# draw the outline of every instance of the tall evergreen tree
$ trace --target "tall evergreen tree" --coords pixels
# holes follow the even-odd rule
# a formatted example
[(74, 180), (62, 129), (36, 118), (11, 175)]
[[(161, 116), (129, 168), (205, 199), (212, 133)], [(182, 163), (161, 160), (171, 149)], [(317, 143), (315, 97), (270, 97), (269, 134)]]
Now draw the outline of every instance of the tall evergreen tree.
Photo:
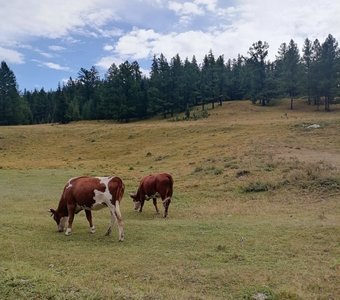
[(19, 93), (17, 87), (16, 78), (13, 72), (3, 60), (0, 66), (0, 125), (10, 125), (21, 124), (23, 116), (20, 110), (20, 98)]
[(149, 109), (150, 113), (153, 114), (162, 113), (165, 118), (168, 113), (173, 113), (173, 104), (171, 100), (171, 80), (170, 67), (164, 55), (160, 53), (160, 57), (153, 61), (151, 72), (150, 83), (150, 91), (148, 92), (149, 104), (150, 104)]
[(250, 70), (251, 68), (247, 66), (253, 66), (248, 60), (244, 60), (241, 55), (238, 55), (237, 59), (229, 60), (227, 64), (228, 72), (230, 74), (229, 79), (229, 98), (233, 100), (239, 99), (243, 99), (248, 91), (248, 97), (250, 97), (250, 83), (251, 81), (249, 76), (250, 72), (247, 72), (246, 69)]
[(252, 44), (252, 45), (249, 49), (250, 59), (249, 57), (250, 73), (251, 87), (250, 92), (251, 98), (254, 104), (259, 100), (262, 106), (266, 105), (268, 99), (266, 99), (265, 93), (266, 85), (265, 87), (266, 79), (266, 69), (265, 60), (268, 54), (268, 50), (269, 46), (267, 42), (258, 41), (258, 42)]
[(279, 73), (280, 79), (281, 89), (284, 94), (288, 95), (291, 101), (290, 108), (293, 109), (293, 102), (294, 98), (298, 95), (299, 91), (301, 88), (301, 83), (300, 79), (302, 74), (301, 72), (300, 57), (298, 48), (296, 43), (291, 39), (286, 49), (285, 46), (281, 47), (285, 50), (280, 53), (280, 75)]
[(117, 120), (118, 116), (118, 112), (120, 108), (121, 94), (122, 93), (121, 88), (119, 84), (119, 69), (114, 62), (109, 68), (105, 76), (104, 82), (102, 88), (101, 97), (102, 99), (101, 104), (100, 111), (102, 111), (103, 117), (105, 119), (113, 119)]
[(201, 91), (202, 97), (205, 99), (214, 98), (219, 95), (218, 88), (218, 81), (216, 65), (216, 61), (212, 51), (211, 49), (208, 54), (204, 57), (202, 66), (201, 71)]
[(58, 84), (58, 87), (56, 91), (53, 95), (54, 101), (56, 104), (55, 121), (64, 124), (70, 121), (67, 115), (68, 108), (68, 104), (65, 96), (62, 89), (60, 84)]
[(99, 92), (100, 78), (99, 73), (93, 65), (90, 70), (83, 68), (82, 67), (78, 73), (78, 84), (80, 92), (80, 105), (84, 108), (82, 112), (83, 118), (88, 119), (96, 119), (98, 115), (97, 107), (99, 100)]
[(170, 66), (170, 78), (171, 84), (170, 97), (172, 105), (173, 110), (178, 111), (176, 112), (184, 111), (186, 107), (186, 105), (184, 95), (184, 85), (185, 87), (184, 78), (184, 69), (183, 64), (179, 55), (178, 53), (176, 56), (171, 59)]
[(318, 106), (319, 108), (321, 93), (321, 74), (320, 70), (321, 66), (321, 45), (318, 39), (315, 39), (312, 46), (312, 51), (311, 72), (311, 93), (313, 96), (314, 100), (314, 104)]
[(217, 81), (216, 92), (215, 97), (224, 97), (228, 94), (227, 75), (227, 70), (223, 55), (221, 55), (217, 58), (216, 63), (216, 73)]
[(304, 89), (307, 93), (308, 100), (308, 104), (311, 104), (311, 98), (312, 80), (311, 75), (312, 55), (312, 42), (307, 38), (306, 38), (304, 43), (303, 50), (303, 54), (302, 58), (304, 75), (305, 87), (305, 89)]
[(183, 70), (184, 74), (184, 79), (183, 96), (185, 100), (186, 106), (186, 110), (188, 113), (189, 108), (197, 103), (197, 100), (200, 95), (199, 85), (200, 83), (200, 69), (197, 63), (196, 57), (194, 56), (193, 56), (191, 61), (190, 62), (188, 58), (185, 59)]
[(339, 54), (338, 44), (334, 37), (330, 33), (321, 47), (320, 67), (321, 75), (321, 92), (324, 97), (325, 111), (330, 111), (330, 101), (334, 98), (336, 94), (337, 84), (337, 74), (339, 70), (337, 65), (337, 61)]

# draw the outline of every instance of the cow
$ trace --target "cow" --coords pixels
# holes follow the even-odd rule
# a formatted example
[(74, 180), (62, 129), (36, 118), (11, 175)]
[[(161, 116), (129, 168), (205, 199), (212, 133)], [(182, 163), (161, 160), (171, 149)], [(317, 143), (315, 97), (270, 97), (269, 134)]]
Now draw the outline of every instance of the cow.
[[(111, 223), (105, 235), (110, 235), (115, 221), (117, 221), (119, 236), (119, 241), (124, 241), (124, 233), (122, 217), (120, 209), (120, 202), (123, 196), (125, 187), (121, 179), (118, 177), (113, 176), (109, 177), (98, 177), (80, 176), (82, 177), (71, 178), (65, 186), (57, 209), (50, 209), (51, 214), (56, 222), (58, 227), (58, 231), (61, 232), (65, 231), (65, 235), (70, 235), (72, 230), (72, 224), (74, 219), (74, 215), (83, 210), (85, 210), (86, 217), (89, 223), (91, 233), (95, 233), (95, 228), (92, 222), (92, 210), (98, 210), (104, 207), (108, 207), (110, 209), (111, 219)], [(66, 231), (65, 228), (68, 220)]]
[(142, 212), (145, 200), (150, 200), (152, 197), (157, 214), (160, 212), (157, 206), (157, 198), (161, 197), (163, 204), (164, 208), (164, 212), (163, 217), (166, 218), (168, 214), (168, 210), (173, 192), (173, 180), (172, 176), (166, 173), (160, 173), (162, 174), (157, 174), (145, 176), (141, 181), (136, 194), (130, 194), (130, 196), (134, 202), (134, 209), (137, 211)]

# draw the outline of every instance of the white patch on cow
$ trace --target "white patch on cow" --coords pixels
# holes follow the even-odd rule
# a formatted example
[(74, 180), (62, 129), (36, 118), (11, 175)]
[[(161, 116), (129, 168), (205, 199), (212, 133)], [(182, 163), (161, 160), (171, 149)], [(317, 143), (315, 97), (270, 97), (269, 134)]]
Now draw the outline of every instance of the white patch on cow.
[[(96, 201), (95, 202), (92, 207), (92, 209), (97, 209), (95, 208), (96, 206), (98, 210), (99, 209), (104, 207), (104, 203), (106, 204), (111, 203), (112, 197), (111, 193), (110, 193), (108, 185), (110, 181), (111, 181), (113, 177), (95, 177), (98, 178), (100, 180), (100, 184), (104, 184), (105, 185), (105, 189), (104, 192), (102, 192), (98, 190), (94, 190), (95, 196), (92, 198)], [(102, 206), (99, 208), (100, 204)]]
[(65, 236), (66, 234), (67, 236), (71, 234), (72, 229), (71, 228), (67, 228), (65, 232)]
[(68, 185), (67, 184), (66, 189), (68, 189), (72, 187), (71, 181), (73, 181), (73, 180), (78, 178), (79, 177), (74, 177), (70, 179), (69, 178)]
[(95, 226), (91, 226), (93, 227), (90, 227), (90, 233), (92, 233), (92, 234), (96, 232)]
[(122, 214), (121, 214), (119, 201), (116, 201), (116, 209), (117, 217), (120, 221), (122, 218)]
[(66, 226), (67, 220), (68, 222), (68, 217), (62, 217), (60, 220), (58, 227), (58, 229), (60, 232), (64, 231), (64, 230)]
[(79, 206), (81, 205), (76, 204), (75, 212), (76, 214), (82, 210), (86, 208), (83, 206)]
[(155, 194), (150, 196), (148, 195), (145, 196), (145, 200), (149, 200), (153, 198), (160, 198), (161, 197), (159, 193), (157, 191)]
[(163, 204), (170, 200), (171, 198), (172, 197), (169, 197), (165, 198), (163, 201), (162, 199)]

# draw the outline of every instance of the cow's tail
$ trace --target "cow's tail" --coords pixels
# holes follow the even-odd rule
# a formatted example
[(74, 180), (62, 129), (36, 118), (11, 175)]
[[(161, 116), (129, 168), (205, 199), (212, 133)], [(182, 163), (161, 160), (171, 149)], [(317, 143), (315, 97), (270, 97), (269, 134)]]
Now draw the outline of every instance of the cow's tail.
[(122, 220), (122, 216), (120, 208), (120, 201), (122, 200), (125, 188), (125, 186), (122, 181), (121, 183), (118, 187), (116, 193), (116, 199), (115, 204), (117, 219), (118, 217), (121, 221)]
[(167, 195), (168, 198), (171, 198), (173, 193), (173, 186), (174, 182), (172, 176), (168, 174), (168, 177), (170, 181), (170, 185)]

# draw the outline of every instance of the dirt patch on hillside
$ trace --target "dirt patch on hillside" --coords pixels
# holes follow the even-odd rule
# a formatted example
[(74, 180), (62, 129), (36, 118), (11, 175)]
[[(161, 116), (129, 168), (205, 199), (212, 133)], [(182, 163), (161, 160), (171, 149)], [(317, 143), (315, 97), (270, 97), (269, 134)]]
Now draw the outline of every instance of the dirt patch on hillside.
[(340, 169), (340, 153), (336, 153), (325, 151), (306, 149), (308, 148), (294, 148), (287, 147), (281, 148), (276, 150), (274, 154), (274, 158), (278, 159), (291, 160), (297, 160), (303, 162), (312, 163), (316, 163), (321, 162), (329, 165), (335, 168)]

